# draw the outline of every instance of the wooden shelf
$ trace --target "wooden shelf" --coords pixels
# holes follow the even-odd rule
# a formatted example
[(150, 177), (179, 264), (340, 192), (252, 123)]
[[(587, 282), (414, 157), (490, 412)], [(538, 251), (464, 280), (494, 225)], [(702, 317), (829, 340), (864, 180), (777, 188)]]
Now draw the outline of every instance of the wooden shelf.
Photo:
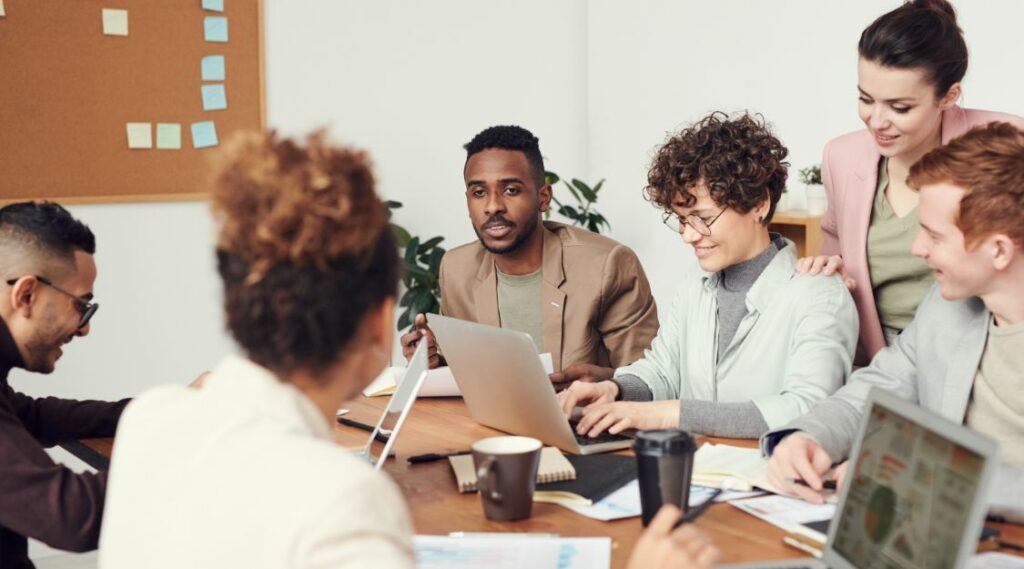
[(821, 216), (811, 214), (802, 210), (789, 210), (782, 212), (776, 212), (769, 226), (770, 230), (778, 233), (794, 242), (797, 247), (797, 256), (802, 257), (820, 254), (821, 250), (822, 237), (820, 228)]

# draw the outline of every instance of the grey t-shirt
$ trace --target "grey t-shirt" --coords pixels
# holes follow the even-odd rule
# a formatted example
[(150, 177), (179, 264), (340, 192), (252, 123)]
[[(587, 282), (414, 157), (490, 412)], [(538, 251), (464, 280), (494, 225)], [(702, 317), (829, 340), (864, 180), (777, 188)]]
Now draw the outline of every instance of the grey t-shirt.
[(538, 270), (532, 273), (524, 275), (508, 275), (495, 268), (497, 276), (497, 293), (500, 327), (530, 334), (539, 352), (543, 352), (542, 315), (542, 270)]

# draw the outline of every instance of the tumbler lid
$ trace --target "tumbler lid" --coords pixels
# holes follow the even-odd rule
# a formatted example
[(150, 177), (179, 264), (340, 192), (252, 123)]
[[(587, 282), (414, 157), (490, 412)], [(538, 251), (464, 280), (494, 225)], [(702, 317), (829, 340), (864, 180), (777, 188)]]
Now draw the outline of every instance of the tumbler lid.
[(696, 450), (696, 442), (687, 432), (675, 429), (666, 429), (664, 430), (651, 430), (638, 432), (634, 441), (633, 448), (635, 452), (650, 454), (674, 454), (691, 453)]

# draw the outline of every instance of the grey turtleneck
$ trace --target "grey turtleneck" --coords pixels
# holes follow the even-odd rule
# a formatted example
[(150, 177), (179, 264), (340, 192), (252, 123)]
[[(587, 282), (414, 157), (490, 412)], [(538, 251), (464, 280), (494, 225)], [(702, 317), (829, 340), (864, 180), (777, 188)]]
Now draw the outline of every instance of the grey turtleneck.
[[(717, 358), (721, 359), (731, 343), (742, 320), (747, 314), (746, 295), (780, 249), (788, 245), (778, 234), (771, 234), (772, 241), (764, 251), (749, 260), (722, 269), (716, 294), (718, 303), (717, 321), (718, 329)], [(770, 428), (754, 402), (719, 402), (696, 400), (681, 400), (679, 429), (714, 436), (741, 438), (758, 438)], [(654, 398), (648, 386), (637, 376), (627, 375), (614, 378), (614, 382), (619, 386), (620, 400), (635, 401), (650, 401)]]
[(743, 318), (748, 312), (746, 301), (747, 294), (761, 274), (785, 243), (772, 241), (766, 249), (753, 258), (725, 268), (721, 271), (717, 291), (718, 307), (717, 311), (718, 329), (717, 357), (719, 361), (729, 346)]

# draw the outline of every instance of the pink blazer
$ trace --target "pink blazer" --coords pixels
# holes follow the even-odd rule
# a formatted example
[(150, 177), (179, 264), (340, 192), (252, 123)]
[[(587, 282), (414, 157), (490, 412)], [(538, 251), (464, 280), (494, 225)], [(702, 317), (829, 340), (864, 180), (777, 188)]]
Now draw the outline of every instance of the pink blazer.
[[(865, 128), (833, 139), (826, 144), (822, 164), (822, 178), (828, 198), (828, 207), (822, 218), (821, 227), (823, 235), (822, 255), (840, 255), (849, 274), (858, 283), (853, 295), (859, 313), (860, 327), (857, 361), (862, 365), (867, 363), (885, 344), (870, 279), (866, 250), (868, 231), (876, 189), (880, 154), (872, 136)], [(996, 121), (1006, 121), (1024, 130), (1024, 119), (1010, 114), (967, 109), (955, 106), (942, 113), (942, 144), (946, 143), (973, 127)]]

